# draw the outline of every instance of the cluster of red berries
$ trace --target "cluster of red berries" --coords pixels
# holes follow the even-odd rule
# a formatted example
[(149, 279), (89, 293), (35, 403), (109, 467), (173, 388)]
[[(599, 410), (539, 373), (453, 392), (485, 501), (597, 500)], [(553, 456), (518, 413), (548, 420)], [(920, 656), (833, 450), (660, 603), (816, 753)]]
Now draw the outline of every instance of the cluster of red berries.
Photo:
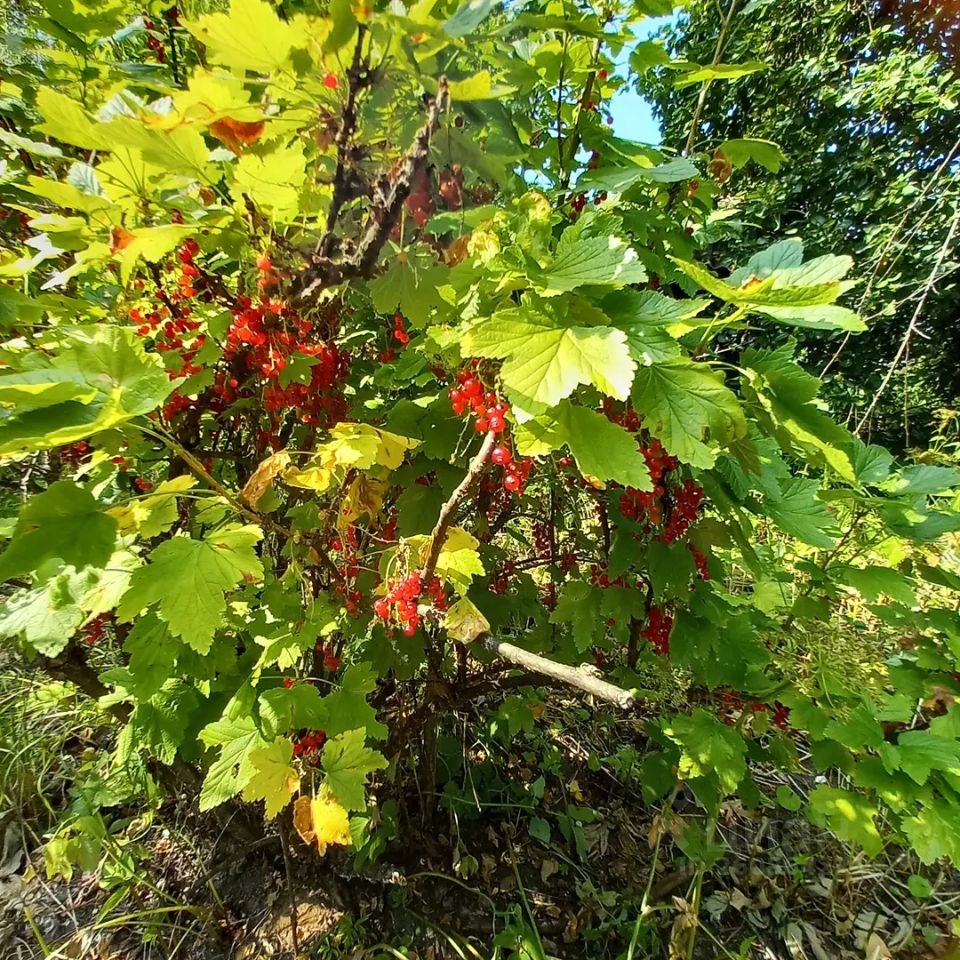
[(394, 339), (404, 347), (410, 342), (410, 335), (404, 329), (404, 316), (398, 311), (394, 316), (394, 322), (393, 335)]
[[(226, 363), (242, 362), (251, 373), (268, 381), (264, 391), (264, 407), (271, 413), (295, 408), (301, 421), (310, 426), (326, 426), (339, 421), (346, 414), (347, 404), (342, 392), (334, 389), (348, 374), (351, 358), (333, 343), (310, 343), (305, 340), (313, 330), (313, 323), (300, 317), (293, 309), (278, 301), (265, 298), (255, 305), (247, 296), (240, 296), (233, 311), (233, 322), (228, 330), (223, 356)], [(309, 384), (295, 382), (283, 387), (279, 381), (291, 358), (313, 357)], [(240, 397), (238, 377), (229, 371), (218, 371), (212, 392), (227, 406)]]
[(669, 656), (670, 651), (669, 642), (674, 620), (673, 615), (659, 607), (653, 605), (648, 612), (648, 621), (646, 627), (641, 631), (641, 635), (648, 640), (656, 653), (665, 657)]
[(303, 759), (307, 763), (314, 764), (318, 761), (321, 750), (327, 738), (325, 732), (319, 731), (309, 731), (294, 738), (293, 743), (293, 756)]
[(331, 673), (336, 673), (340, 667), (341, 658), (337, 655), (333, 642), (327, 643), (318, 643), (315, 648), (317, 652), (322, 655), (324, 669)]
[(166, 52), (162, 41), (152, 31), (156, 30), (153, 20), (145, 19), (144, 26), (148, 33), (146, 40), (147, 48), (153, 52), (157, 63), (164, 64), (166, 60)]
[(113, 613), (107, 613), (98, 616), (88, 622), (82, 629), (82, 642), (89, 646), (95, 645), (104, 635), (107, 624), (113, 620)]
[(469, 409), (476, 419), (474, 425), (477, 432), (484, 433), (490, 431), (496, 434), (502, 433), (506, 426), (506, 415), (508, 408), (506, 404), (502, 403), (492, 391), (485, 391), (483, 384), (476, 378), (473, 372), (464, 370), (457, 373), (457, 384), (448, 391), (454, 415), (461, 416)]
[(675, 542), (685, 535), (691, 526), (698, 518), (703, 498), (703, 489), (694, 482), (691, 478), (687, 478), (683, 483), (677, 486), (671, 491), (672, 507), (662, 534), (659, 538), (662, 542), (667, 544)]
[(509, 589), (511, 581), (515, 573), (515, 565), (513, 561), (507, 560), (494, 574), (489, 584), (489, 590), (498, 595), (503, 595), (507, 593)]
[(83, 461), (89, 454), (92, 448), (86, 441), (81, 440), (73, 444), (62, 447), (60, 451), (60, 456), (63, 461), (68, 464), (75, 465)]
[(347, 614), (352, 617), (359, 616), (363, 594), (355, 587), (355, 581), (360, 571), (357, 555), (358, 542), (356, 528), (353, 523), (347, 525), (344, 538), (335, 538), (331, 545), (332, 550), (340, 555), (342, 562), (340, 572), (343, 578), (335, 587), (335, 593), (344, 598), (344, 603)]
[(144, 493), (152, 490), (154, 486), (153, 483), (141, 477), (135, 477), (133, 480), (133, 484), (137, 490)]
[[(737, 691), (723, 690), (721, 694), (721, 704), (717, 711), (717, 715), (726, 725), (731, 726), (735, 725), (738, 716), (744, 709), (744, 702)], [(771, 723), (782, 731), (786, 731), (789, 724), (790, 709), (779, 702), (774, 705)], [(758, 702), (752, 702), (748, 708), (751, 713), (766, 713), (770, 711), (770, 707), (766, 703)]]
[(705, 581), (710, 580), (710, 576), (708, 564), (708, 558), (692, 544), (688, 544), (688, 548), (691, 552), (693, 556), (694, 562), (701, 580)]
[(407, 636), (413, 636), (420, 625), (420, 615), (418, 609), (418, 601), (425, 592), (439, 611), (447, 608), (446, 599), (442, 585), (438, 577), (433, 577), (425, 588), (419, 571), (413, 571), (400, 581), (387, 580), (387, 595), (377, 599), (374, 604), (374, 611), (377, 617), (385, 621), (395, 621), (402, 626), (402, 632)]
[(510, 451), (506, 446), (501, 445), (494, 448), (491, 454), (491, 459), (493, 463), (504, 468), (503, 488), (508, 492), (520, 495), (524, 492), (531, 472), (533, 468), (533, 460), (529, 458), (522, 458), (518, 460), (514, 460)]

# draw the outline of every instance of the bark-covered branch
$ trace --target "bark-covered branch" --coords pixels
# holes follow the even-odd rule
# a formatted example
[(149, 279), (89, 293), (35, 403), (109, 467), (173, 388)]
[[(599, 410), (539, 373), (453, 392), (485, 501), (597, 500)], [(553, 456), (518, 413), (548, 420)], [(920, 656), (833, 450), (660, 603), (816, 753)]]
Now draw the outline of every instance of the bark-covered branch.
[(484, 468), (496, 444), (497, 435), (492, 431), (488, 431), (484, 438), (483, 444), (471, 463), (463, 479), (442, 507), (431, 537), (429, 553), (421, 571), (422, 582), (427, 585), (434, 575), (436, 566), (459, 502)]
[(513, 644), (490, 637), (486, 637), (481, 641), (485, 648), (499, 657), (536, 674), (556, 680), (614, 704), (624, 711), (635, 708), (638, 702), (633, 693), (608, 682), (600, 677), (596, 668), (588, 664), (573, 666), (561, 664), (525, 650)]
[[(321, 249), (295, 284), (294, 298), (302, 302), (308, 300), (322, 289), (340, 284), (351, 279), (371, 276), (383, 247), (399, 220), (404, 201), (410, 194), (414, 182), (427, 163), (432, 135), (439, 125), (440, 117), (449, 100), (448, 86), (445, 78), (441, 76), (437, 95), (430, 100), (427, 109), (427, 118), (400, 162), (380, 177), (375, 190), (376, 202), (362, 230), (355, 250), (348, 256), (336, 259)], [(320, 246), (333, 247), (333, 241), (325, 242), (332, 228), (328, 217), (328, 227)]]

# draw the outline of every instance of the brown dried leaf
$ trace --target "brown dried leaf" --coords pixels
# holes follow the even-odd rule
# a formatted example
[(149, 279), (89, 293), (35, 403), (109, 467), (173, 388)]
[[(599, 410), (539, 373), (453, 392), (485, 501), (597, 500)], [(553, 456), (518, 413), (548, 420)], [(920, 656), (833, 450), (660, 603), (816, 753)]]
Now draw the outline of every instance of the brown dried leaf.
[(290, 458), (286, 451), (280, 451), (268, 457), (259, 464), (242, 489), (240, 495), (241, 500), (254, 509), (261, 498), (271, 486), (275, 478), (286, 469), (290, 462)]

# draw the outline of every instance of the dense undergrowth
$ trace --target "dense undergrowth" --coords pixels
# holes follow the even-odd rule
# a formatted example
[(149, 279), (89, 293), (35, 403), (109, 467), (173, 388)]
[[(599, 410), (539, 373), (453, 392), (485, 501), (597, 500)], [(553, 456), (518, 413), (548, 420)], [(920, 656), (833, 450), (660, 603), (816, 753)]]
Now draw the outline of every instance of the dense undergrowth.
[[(863, 278), (845, 251), (808, 256), (798, 235), (738, 248), (737, 170), (789, 163), (779, 145), (743, 137), (697, 151), (698, 108), (685, 150), (656, 149), (618, 137), (606, 121), (610, 97), (654, 67), (701, 91), (766, 69), (761, 62), (675, 61), (656, 43), (617, 59), (637, 22), (668, 9), (657, 0), (597, 7), (561, 3), (273, 4), (260, 0), (138, 11), (126, 4), (52, 0), (7, 22), (0, 236), (0, 479), (3, 485), (2, 742), (4, 949), (19, 956), (502, 956), (665, 957), (907, 956), (955, 950), (960, 844), (960, 581), (957, 459), (947, 410), (929, 451), (898, 459), (832, 417), (808, 361), (811, 343), (868, 340), (873, 333), (850, 305)], [(918, 303), (948, 269), (955, 218)]]

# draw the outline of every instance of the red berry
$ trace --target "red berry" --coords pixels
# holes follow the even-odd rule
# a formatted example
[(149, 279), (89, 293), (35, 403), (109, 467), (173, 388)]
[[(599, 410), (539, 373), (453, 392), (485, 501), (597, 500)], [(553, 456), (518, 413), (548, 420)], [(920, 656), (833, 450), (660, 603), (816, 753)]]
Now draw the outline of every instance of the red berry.
[(505, 489), (511, 492), (517, 491), (522, 483), (518, 474), (510, 473), (506, 475), (503, 485)]
[(330, 89), (337, 89), (339, 83), (338, 78), (334, 73), (327, 73), (324, 78), (323, 81), (324, 86)]
[(505, 466), (509, 464), (512, 458), (509, 449), (499, 446), (494, 448), (491, 455), (491, 459), (494, 464)]

